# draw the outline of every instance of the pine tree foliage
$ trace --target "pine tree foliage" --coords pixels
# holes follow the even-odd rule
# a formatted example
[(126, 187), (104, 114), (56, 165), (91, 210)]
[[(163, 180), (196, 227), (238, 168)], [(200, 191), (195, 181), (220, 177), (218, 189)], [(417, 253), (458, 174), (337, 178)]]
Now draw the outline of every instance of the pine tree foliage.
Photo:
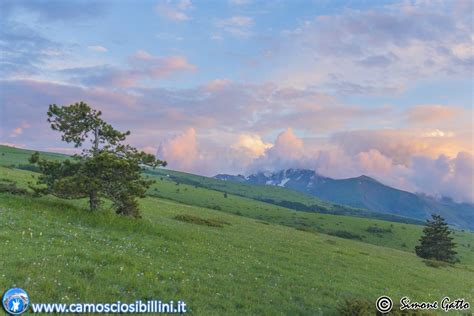
[[(147, 188), (154, 182), (143, 177), (141, 173), (142, 168), (146, 166), (153, 167), (166, 166), (166, 162), (156, 159), (153, 155), (140, 151), (133, 147), (122, 143), (130, 133), (129, 131), (123, 133), (116, 130), (109, 124), (101, 119), (101, 112), (93, 109), (83, 102), (65, 106), (50, 105), (47, 114), (52, 129), (62, 133), (62, 140), (69, 143), (73, 143), (76, 148), (83, 148), (82, 153), (62, 162), (41, 159), (37, 152), (30, 157), (30, 162), (38, 165), (42, 174), (39, 179), (38, 183), (44, 186), (34, 188), (38, 194), (50, 194), (66, 199), (88, 198), (90, 211), (96, 210), (99, 206), (102, 198), (106, 198), (112, 202), (117, 214), (139, 217), (139, 212), (137, 198), (144, 196)], [(86, 139), (91, 139), (91, 147), (85, 147)]]
[(453, 263), (457, 261), (456, 256), (457, 252), (453, 249), (457, 246), (453, 241), (453, 239), (450, 235), (452, 233), (444, 219), (438, 215), (432, 215), (432, 220), (428, 219), (421, 238), (420, 239), (420, 244), (415, 247), (415, 251), (418, 256), (427, 259), (431, 259)]

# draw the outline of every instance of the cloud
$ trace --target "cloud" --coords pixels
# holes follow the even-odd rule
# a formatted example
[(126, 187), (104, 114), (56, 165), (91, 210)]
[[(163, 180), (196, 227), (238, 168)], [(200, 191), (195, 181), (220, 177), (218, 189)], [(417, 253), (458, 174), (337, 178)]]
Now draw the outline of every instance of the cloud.
[(0, 74), (2, 78), (13, 77), (29, 76), (40, 72), (41, 67), (46, 61), (50, 59), (53, 53), (61, 54), (62, 45), (46, 38), (32, 28), (22, 23), (2, 19), (0, 22), (0, 53)]
[(229, 0), (229, 3), (233, 5), (238, 5), (236, 6), (244, 5), (248, 4), (252, 2), (252, 0)]
[[(452, 53), (458, 58), (462, 60), (472, 60), (474, 56), (474, 54), (472, 46), (473, 43), (469, 44), (470, 43), (459, 43), (461, 44), (457, 44), (452, 47)], [(472, 42), (472, 37), (471, 40)]]
[(181, 56), (169, 56), (165, 57), (159, 56), (154, 56), (144, 51), (138, 51), (131, 57), (131, 65), (133, 66), (134, 70), (153, 78), (161, 77), (170, 75), (176, 72), (183, 71), (193, 71), (198, 70), (196, 66), (189, 63), (185, 57)]
[(31, 127), (31, 125), (27, 122), (23, 121), (20, 125), (21, 126), (16, 127), (10, 134), (10, 137), (14, 138), (22, 134), (24, 130)]
[(246, 16), (233, 16), (228, 18), (223, 19), (219, 19), (215, 22), (216, 26), (224, 31), (233, 35), (237, 37), (247, 37), (251, 35), (251, 27), (253, 26), (254, 22), (253, 18)]
[(429, 124), (436, 123), (453, 119), (456, 116), (460, 114), (469, 114), (464, 109), (457, 107), (441, 105), (418, 105), (413, 107), (412, 107), (406, 111), (408, 121), (418, 124), (422, 123), (423, 124), (427, 123)]
[(230, 80), (226, 79), (214, 79), (203, 86), (204, 90), (211, 92), (215, 92), (226, 88), (227, 87), (232, 84)]
[(384, 5), (378, 8), (361, 10), (349, 9), (341, 11), (337, 14), (316, 16), (305, 21), (296, 28), (282, 31), (278, 50), (273, 52), (274, 76), (288, 85), (302, 87), (314, 85), (324, 85), (331, 92), (348, 95), (356, 94), (375, 95), (398, 94), (418, 81), (435, 77), (454, 78), (470, 78), (474, 62), (473, 53), (472, 20), (469, 1), (416, 1)]
[(188, 171), (192, 170), (192, 169), (199, 157), (196, 135), (196, 132), (194, 128), (189, 128), (184, 133), (177, 135), (172, 138), (161, 143), (157, 152), (157, 156), (167, 161), (170, 168), (175, 168), (179, 170)]
[(292, 128), (288, 128), (283, 132), (279, 134), (273, 147), (269, 149), (269, 154), (274, 153), (278, 156), (283, 157), (287, 157), (290, 159), (295, 159), (300, 158), (303, 152), (303, 141), (295, 135)]
[(91, 45), (93, 46), (88, 46), (87, 48), (92, 51), (97, 52), (103, 53), (108, 51), (108, 49), (103, 46), (99, 45)]
[(108, 65), (102, 66), (84, 67), (64, 69), (59, 72), (68, 78), (74, 83), (80, 83), (89, 86), (98, 86), (118, 88), (128, 88), (137, 86), (143, 80), (149, 79), (154, 80), (158, 80), (184, 72), (193, 72), (197, 70), (196, 66), (188, 62), (186, 58), (182, 56), (154, 56), (147, 52), (139, 50), (128, 59), (127, 68), (122, 68)]
[(456, 157), (452, 158), (442, 155), (435, 159), (423, 157), (417, 157), (413, 158), (412, 173), (411, 179), (419, 190), (428, 194), (438, 196), (448, 196), (457, 201), (466, 201), (474, 204), (474, 157), (471, 153), (459, 152)]
[(433, 158), (444, 154), (453, 157), (459, 152), (465, 151), (470, 152), (472, 148), (470, 139), (465, 139), (463, 134), (458, 136), (451, 133), (433, 129), (424, 130), (416, 129), (387, 129), (383, 130), (362, 130), (339, 132), (333, 133), (330, 140), (336, 145), (351, 155), (357, 155), (358, 153), (370, 151), (372, 149), (376, 149), (385, 156), (389, 157), (397, 164), (409, 165), (411, 157), (420, 155)]
[(263, 155), (259, 155), (247, 168), (247, 172), (271, 171), (289, 168), (297, 168), (305, 166), (307, 162), (306, 160), (304, 144), (302, 139), (296, 136), (291, 128), (288, 128), (278, 135), (273, 146), (267, 148)]
[[(448, 196), (459, 202), (465, 202), (474, 203), (474, 157), (471, 153), (460, 151), (451, 158), (443, 154), (433, 157), (426, 156), (416, 153), (412, 153), (406, 156), (406, 163), (399, 163), (390, 156), (399, 156), (393, 152), (384, 153), (376, 146), (381, 144), (374, 144), (366, 149), (358, 151), (351, 151), (337, 144), (329, 144), (326, 148), (310, 147), (302, 139), (294, 135), (291, 130), (287, 130), (278, 136), (274, 146), (266, 150), (264, 154), (253, 160), (246, 166), (246, 174), (261, 171), (276, 171), (287, 168), (304, 168), (313, 170), (322, 175), (335, 178), (343, 178), (356, 177), (364, 174), (375, 178), (383, 183), (397, 188), (414, 192), (420, 192), (439, 197)], [(385, 141), (390, 143), (390, 139)]]
[(34, 14), (39, 21), (46, 22), (66, 21), (69, 23), (74, 20), (78, 20), (100, 16), (106, 12), (105, 2), (101, 1), (65, 1), (57, 0), (39, 1), (17, 0), (4, 0), (0, 2), (0, 11), (2, 11), (4, 17), (10, 18), (12, 15), (25, 12)]
[(230, 147), (239, 151), (243, 151), (245, 155), (246, 155), (252, 158), (257, 158), (264, 155), (265, 151), (273, 146), (273, 144), (264, 142), (259, 135), (253, 134), (240, 134), (237, 142)]
[[(82, 100), (103, 111), (105, 119), (120, 130), (131, 130), (130, 144), (154, 152), (157, 147), (160, 158), (169, 160), (170, 168), (206, 175), (221, 173), (242, 173), (289, 168), (309, 168), (329, 177), (344, 178), (366, 174), (384, 183), (403, 189), (447, 196), (470, 202), (468, 191), (472, 188), (468, 180), (472, 153), (472, 110), (444, 105), (422, 105), (399, 111), (389, 108), (368, 109), (363, 107), (342, 105), (332, 97), (310, 89), (283, 88), (273, 84), (242, 84), (223, 79), (216, 79), (196, 88), (178, 89), (152, 88), (134, 88), (132, 92), (99, 87), (67, 85), (42, 81), (20, 80), (0, 80), (1, 102), (0, 140), (6, 143), (21, 143), (30, 148), (64, 147), (58, 137), (40, 117), (44, 117), (49, 103), (69, 104)], [(383, 129), (383, 121), (398, 122), (403, 128)], [(423, 163), (427, 166), (441, 165), (439, 174), (420, 167)], [(372, 130), (347, 130), (349, 126), (363, 126), (370, 123)], [(154, 57), (148, 54), (139, 54), (138, 60), (153, 61)], [(21, 133), (11, 133), (27, 121), (32, 128), (23, 128)], [(288, 126), (284, 131), (278, 130), (278, 126)], [(382, 122), (378, 129), (374, 122)], [(429, 186), (423, 186), (424, 181), (430, 182)]]
[(13, 147), (20, 148), (24, 148), (27, 146), (23, 144), (10, 143), (6, 142), (0, 142), (0, 145), (3, 145)]
[(173, 21), (180, 22), (190, 20), (190, 18), (187, 12), (192, 8), (192, 4), (190, 0), (172, 1), (168, 0), (166, 1), (161, 1), (156, 5), (155, 9), (158, 14), (163, 17)]

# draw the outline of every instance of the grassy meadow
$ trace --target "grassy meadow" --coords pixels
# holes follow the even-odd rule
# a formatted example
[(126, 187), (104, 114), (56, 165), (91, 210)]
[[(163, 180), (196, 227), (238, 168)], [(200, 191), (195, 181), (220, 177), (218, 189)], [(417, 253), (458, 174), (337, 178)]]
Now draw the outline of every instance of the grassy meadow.
[(194, 315), (338, 315), (337, 307), (346, 299), (358, 298), (374, 301), (381, 295), (390, 295), (395, 301), (407, 295), (411, 300), (428, 301), (439, 300), (445, 296), (453, 298), (463, 297), (472, 303), (474, 299), (474, 234), (457, 230), (454, 235), (461, 262), (454, 265), (432, 266), (415, 255), (413, 249), (421, 233), (422, 226), (365, 218), (296, 211), (235, 194), (228, 194), (193, 184), (178, 183), (165, 175), (155, 175), (157, 182), (149, 189), (149, 196), (141, 200), (142, 219), (136, 220), (115, 216), (105, 202), (100, 212), (90, 213), (85, 200), (61, 200), (51, 196), (32, 197), (28, 188), (29, 182), (36, 182), (37, 173), (5, 166), (21, 163), (4, 151), (0, 157), (0, 185), (15, 183), (20, 190), (15, 194), (0, 192), (0, 290), (16, 286), (26, 289), (34, 303), (75, 302), (132, 302), (138, 299), (184, 300)]

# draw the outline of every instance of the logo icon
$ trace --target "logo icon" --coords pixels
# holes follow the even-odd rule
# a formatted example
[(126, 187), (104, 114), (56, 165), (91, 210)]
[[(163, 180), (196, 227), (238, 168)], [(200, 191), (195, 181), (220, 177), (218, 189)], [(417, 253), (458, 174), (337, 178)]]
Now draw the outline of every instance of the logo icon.
[(381, 313), (386, 313), (390, 312), (393, 306), (393, 303), (390, 297), (386, 296), (382, 296), (378, 298), (376, 302), (376, 306), (377, 310)]
[(7, 290), (4, 294), (2, 298), (2, 303), (4, 308), (6, 312), (12, 315), (19, 315), (25, 312), (28, 308), (30, 303), (28, 294), (23, 289), (19, 288), (14, 288)]

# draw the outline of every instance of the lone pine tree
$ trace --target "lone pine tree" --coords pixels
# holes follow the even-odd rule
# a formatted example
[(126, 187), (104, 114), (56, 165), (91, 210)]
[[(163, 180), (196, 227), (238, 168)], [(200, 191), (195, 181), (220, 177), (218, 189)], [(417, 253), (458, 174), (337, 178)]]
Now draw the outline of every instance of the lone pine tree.
[(452, 240), (454, 239), (450, 236), (451, 232), (443, 217), (437, 215), (432, 215), (432, 220), (427, 220), (425, 228), (423, 230), (423, 234), (420, 240), (420, 244), (415, 247), (415, 251), (418, 256), (427, 259), (433, 259), (453, 263), (457, 261), (455, 255), (458, 253), (453, 249), (457, 246)]
[[(156, 159), (153, 155), (140, 151), (133, 147), (122, 143), (130, 133), (129, 131), (123, 133), (116, 130), (109, 124), (101, 119), (102, 112), (92, 109), (84, 101), (67, 106), (50, 105), (47, 114), (52, 129), (62, 133), (62, 140), (69, 143), (73, 143), (76, 148), (83, 148), (82, 153), (62, 162), (42, 160), (37, 152), (30, 157), (30, 162), (38, 164), (42, 174), (39, 179), (39, 183), (47, 186), (35, 189), (38, 194), (52, 194), (59, 197), (71, 199), (88, 197), (89, 201), (89, 207), (92, 211), (98, 208), (101, 197), (111, 200), (117, 214), (127, 215), (135, 217), (139, 216), (137, 197), (143, 197), (147, 189), (153, 181), (142, 178), (141, 171), (141, 166), (166, 166), (166, 162)], [(91, 140), (91, 147), (83, 147), (87, 139)]]

